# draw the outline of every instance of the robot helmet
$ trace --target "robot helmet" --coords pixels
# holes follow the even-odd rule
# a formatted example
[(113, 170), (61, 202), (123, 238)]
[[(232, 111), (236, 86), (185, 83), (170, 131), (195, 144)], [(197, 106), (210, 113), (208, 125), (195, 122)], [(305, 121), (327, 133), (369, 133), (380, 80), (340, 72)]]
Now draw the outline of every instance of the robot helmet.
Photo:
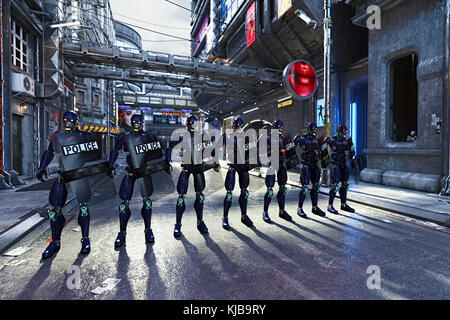
[(244, 124), (244, 120), (240, 117), (239, 117), (234, 120), (232, 128), (235, 130), (237, 130), (243, 128)]
[(346, 124), (341, 124), (337, 126), (336, 131), (337, 132), (339, 137), (344, 138), (345, 138), (348, 131), (348, 128), (344, 125)]
[(281, 120), (277, 120), (275, 121), (274, 121), (272, 125), (273, 125), (274, 128), (279, 130), (280, 132), (281, 130), (284, 126), (283, 122)]
[(131, 125), (133, 129), (133, 130), (138, 131), (142, 129), (143, 127), (144, 118), (143, 115), (139, 114), (134, 114), (131, 118)]
[(195, 127), (195, 122), (199, 120), (197, 118), (195, 115), (191, 115), (187, 118), (186, 123), (186, 127), (188, 131), (193, 132)]
[(64, 126), (66, 130), (72, 130), (76, 128), (78, 124), (78, 120), (77, 115), (74, 111), (69, 111), (71, 110), (64, 112), (63, 116), (63, 120)]
[(308, 125), (308, 130), (307, 128), (308, 135), (315, 136), (317, 135), (317, 124), (314, 122), (310, 122)]

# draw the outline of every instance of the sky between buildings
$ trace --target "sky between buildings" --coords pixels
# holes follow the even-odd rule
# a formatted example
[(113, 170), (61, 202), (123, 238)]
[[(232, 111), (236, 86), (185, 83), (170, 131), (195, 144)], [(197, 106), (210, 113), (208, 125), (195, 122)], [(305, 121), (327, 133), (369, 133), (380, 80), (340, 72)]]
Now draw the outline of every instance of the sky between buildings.
[[(181, 38), (190, 39), (190, 11), (181, 8), (164, 0), (110, 0), (110, 3), (114, 19), (158, 32), (166, 33)], [(148, 50), (181, 55), (190, 56), (190, 42), (158, 34), (154, 32), (132, 26), (131, 27), (141, 35), (143, 48)], [(173, 2), (190, 9), (190, 0), (170, 0)]]

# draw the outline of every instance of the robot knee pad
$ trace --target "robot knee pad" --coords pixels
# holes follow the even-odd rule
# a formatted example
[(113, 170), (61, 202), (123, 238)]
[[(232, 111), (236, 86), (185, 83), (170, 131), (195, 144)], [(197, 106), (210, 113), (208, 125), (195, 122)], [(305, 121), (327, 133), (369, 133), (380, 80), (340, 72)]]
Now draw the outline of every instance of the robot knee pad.
[(226, 194), (226, 200), (227, 202), (231, 202), (232, 200), (232, 191), (230, 191), (228, 190)]
[(245, 188), (246, 189), (242, 189), (241, 192), (241, 196), (242, 196), (246, 199), (248, 199), (249, 195), (249, 191)]
[(301, 194), (302, 194), (306, 196), (310, 190), (307, 186), (302, 186), (301, 191), (300, 190)]
[(204, 203), (205, 196), (204, 195), (202, 192), (197, 192), (196, 195), (196, 200), (199, 200), (199, 203)]
[(125, 214), (127, 210), (129, 207), (129, 201), (127, 200), (125, 200), (120, 204), (119, 209), (119, 213), (124, 214)]
[(152, 202), (150, 198), (148, 197), (149, 198), (144, 198), (143, 201), (143, 205), (146, 210), (148, 210), (152, 208)]
[(88, 207), (86, 202), (82, 203), (80, 203), (80, 213), (81, 217), (88, 216), (89, 214), (89, 212)]
[(272, 188), (268, 188), (267, 190), (267, 194), (270, 199), (273, 195), (273, 189)]
[(56, 221), (57, 217), (61, 215), (62, 215), (62, 208), (58, 206), (48, 212), (48, 216), (50, 221)]
[(346, 190), (350, 189), (349, 188), (349, 183), (348, 182), (344, 182), (343, 184), (342, 182), (342, 187)]
[(320, 185), (318, 183), (314, 183), (312, 187), (312, 191), (313, 190), (317, 192), (319, 192), (320, 188)]
[(185, 203), (184, 196), (185, 195), (180, 194), (177, 200), (177, 206), (182, 207), (183, 207)]
[(281, 185), (280, 188), (281, 194), (286, 195), (287, 191), (287, 187), (285, 185)]
[(340, 187), (339, 183), (336, 183), (332, 185), (331, 188), (332, 189), (336, 192), (338, 192), (340, 188)]

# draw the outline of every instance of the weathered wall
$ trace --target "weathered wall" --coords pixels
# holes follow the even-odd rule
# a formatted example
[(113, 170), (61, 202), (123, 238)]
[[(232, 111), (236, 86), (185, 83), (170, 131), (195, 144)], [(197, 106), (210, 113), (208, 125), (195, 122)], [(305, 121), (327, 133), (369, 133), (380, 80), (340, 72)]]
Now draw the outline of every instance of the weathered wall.
[[(431, 124), (431, 114), (443, 115), (443, 99), (442, 95), (444, 63), (444, 12), (443, 1), (433, 0), (426, 1), (410, 0), (399, 5), (387, 11), (382, 11), (381, 30), (374, 30), (369, 32), (369, 76), (368, 139), (368, 168), (388, 170), (409, 171), (418, 173), (441, 174), (441, 148), (442, 140), (441, 135), (435, 133), (435, 128)], [(410, 52), (417, 52), (419, 60), (418, 70), (418, 139), (414, 142), (394, 142), (389, 139), (387, 128), (388, 124), (390, 62)]]

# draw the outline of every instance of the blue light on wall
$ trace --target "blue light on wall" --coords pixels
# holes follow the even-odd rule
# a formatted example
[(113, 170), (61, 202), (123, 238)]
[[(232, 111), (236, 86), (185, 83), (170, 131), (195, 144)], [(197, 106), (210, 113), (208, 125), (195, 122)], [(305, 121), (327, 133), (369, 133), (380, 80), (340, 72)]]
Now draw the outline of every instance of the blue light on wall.
[(118, 105), (118, 108), (121, 109), (130, 109), (130, 106), (124, 105)]
[(351, 132), (350, 132), (354, 145), (357, 146), (357, 106), (356, 102), (353, 102), (351, 105)]

